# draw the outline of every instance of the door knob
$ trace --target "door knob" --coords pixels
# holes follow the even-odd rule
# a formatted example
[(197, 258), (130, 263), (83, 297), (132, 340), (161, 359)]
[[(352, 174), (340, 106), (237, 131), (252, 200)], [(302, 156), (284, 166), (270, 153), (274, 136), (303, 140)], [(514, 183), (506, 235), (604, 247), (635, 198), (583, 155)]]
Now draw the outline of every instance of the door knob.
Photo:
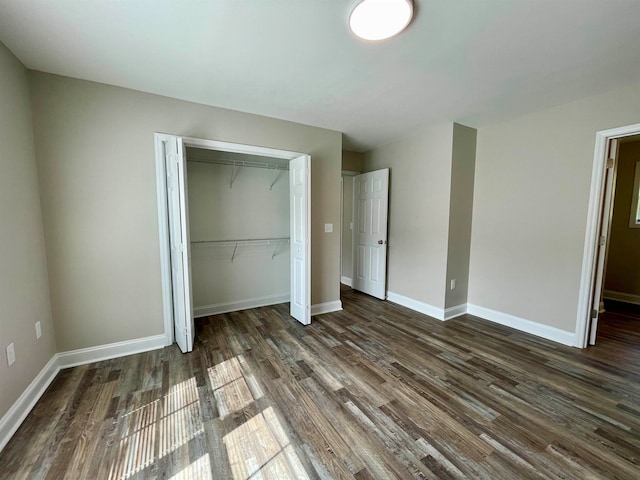
[(383, 240), (378, 240), (378, 244), (382, 245), (384, 243)]

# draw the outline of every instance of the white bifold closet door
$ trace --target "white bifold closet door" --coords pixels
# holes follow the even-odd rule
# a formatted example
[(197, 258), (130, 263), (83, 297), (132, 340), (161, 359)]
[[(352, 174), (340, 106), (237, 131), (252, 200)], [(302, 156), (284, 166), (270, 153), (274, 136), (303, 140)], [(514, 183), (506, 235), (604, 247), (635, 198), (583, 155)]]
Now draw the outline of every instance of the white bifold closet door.
[(165, 159), (167, 183), (167, 203), (169, 226), (169, 236), (173, 301), (174, 333), (176, 342), (183, 353), (192, 352), (195, 335), (194, 320), (192, 306), (192, 296), (190, 262), (190, 248), (188, 215), (185, 147), (181, 138), (173, 137), (166, 142)]
[(311, 315), (310, 308), (311, 296), (310, 263), (311, 259), (310, 252), (310, 157), (305, 154), (290, 161), (289, 165), (290, 175), (290, 246), (291, 258), (290, 262), (291, 274), (291, 284), (290, 315), (306, 326), (311, 323)]

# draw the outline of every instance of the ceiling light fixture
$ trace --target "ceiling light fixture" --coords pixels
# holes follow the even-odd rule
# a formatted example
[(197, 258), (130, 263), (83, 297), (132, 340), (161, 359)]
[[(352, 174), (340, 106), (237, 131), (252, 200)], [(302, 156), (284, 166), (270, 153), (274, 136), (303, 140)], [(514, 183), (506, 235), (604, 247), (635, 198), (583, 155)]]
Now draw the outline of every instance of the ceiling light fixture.
[(368, 40), (381, 40), (389, 38), (403, 31), (411, 21), (413, 14), (413, 4), (412, 0), (363, 0), (355, 6), (350, 15), (349, 20), (349, 25), (354, 34), (363, 39)]

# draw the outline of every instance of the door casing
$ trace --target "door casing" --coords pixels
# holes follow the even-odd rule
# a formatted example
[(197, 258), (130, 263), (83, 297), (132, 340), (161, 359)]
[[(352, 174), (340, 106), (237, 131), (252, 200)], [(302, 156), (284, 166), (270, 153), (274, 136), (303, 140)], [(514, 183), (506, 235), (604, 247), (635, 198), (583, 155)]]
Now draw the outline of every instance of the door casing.
[[(180, 137), (186, 147), (191, 147), (254, 155), (266, 156), (283, 159), (291, 160), (307, 154), (303, 153), (258, 146), (211, 140), (160, 133), (154, 133), (157, 198), (161, 271), (161, 282), (165, 347), (174, 344), (172, 289), (167, 200), (166, 172), (163, 147), (163, 142)], [(308, 300), (310, 304), (310, 272), (311, 268), (309, 259), (309, 266), (308, 285), (304, 285), (309, 291)], [(310, 213), (307, 217), (307, 232), (310, 232), (311, 216)], [(309, 175), (309, 189), (311, 179)], [(311, 240), (309, 236), (309, 249)]]
[[(640, 123), (597, 132), (595, 144), (585, 237), (578, 303), (575, 336), (575, 347), (584, 348), (588, 347), (591, 325), (591, 313), (593, 302), (595, 281), (599, 264), (597, 260), (598, 249), (602, 226), (602, 212), (606, 193), (613, 194), (605, 189), (606, 172), (610, 140), (640, 134)], [(600, 268), (604, 268), (603, 261)]]

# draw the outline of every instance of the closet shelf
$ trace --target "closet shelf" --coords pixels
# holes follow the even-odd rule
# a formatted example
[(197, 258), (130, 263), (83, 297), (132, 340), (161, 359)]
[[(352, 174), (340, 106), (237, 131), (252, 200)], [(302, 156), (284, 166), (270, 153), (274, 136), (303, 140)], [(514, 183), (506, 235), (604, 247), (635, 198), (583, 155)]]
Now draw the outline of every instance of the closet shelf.
[(242, 167), (259, 168), (263, 168), (273, 170), (274, 175), (270, 187), (271, 190), (279, 178), (282, 171), (288, 171), (289, 169), (288, 165), (276, 164), (254, 161), (244, 161), (229, 159), (208, 159), (188, 158), (186, 161), (198, 163), (213, 164), (228, 165), (232, 167), (229, 186), (232, 187), (239, 172)]
[(225, 244), (230, 245), (240, 244), (247, 245), (268, 244), (272, 244), (290, 240), (290, 237), (271, 237), (269, 238), (255, 238), (235, 239), (213, 240), (200, 240), (190, 242), (193, 244), (217, 244), (221, 245)]
[(220, 246), (233, 246), (234, 248), (231, 259), (232, 263), (234, 260), (239, 246), (262, 245), (276, 245), (272, 255), (272, 261), (278, 253), (279, 246), (283, 243), (289, 243), (291, 237), (271, 237), (269, 238), (257, 238), (214, 240), (208, 240), (192, 241), (191, 245), (203, 245), (208, 244)]
[(217, 164), (248, 167), (255, 168), (261, 168), (283, 170), (289, 170), (289, 166), (280, 164), (255, 161), (236, 160), (228, 159), (217, 159), (213, 160), (201, 159), (191, 157), (186, 160), (190, 162), (213, 164)]

